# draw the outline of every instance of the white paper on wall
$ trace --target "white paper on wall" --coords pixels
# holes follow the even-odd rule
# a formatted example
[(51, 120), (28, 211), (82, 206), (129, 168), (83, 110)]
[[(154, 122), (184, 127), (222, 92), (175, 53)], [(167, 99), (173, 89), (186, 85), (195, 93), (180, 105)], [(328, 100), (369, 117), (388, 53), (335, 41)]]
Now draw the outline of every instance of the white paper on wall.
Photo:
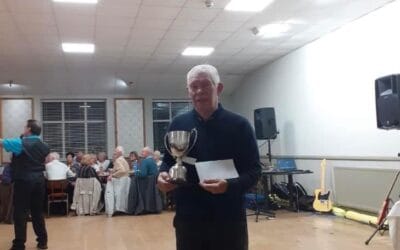
[[(33, 111), (32, 104), (33, 106), (32, 99), (6, 99), (1, 101), (1, 106), (2, 138), (10, 138), (19, 137), (23, 132), (25, 124), (28, 119), (32, 119), (33, 116), (32, 109)], [(11, 154), (6, 152), (3, 148), (2, 157), (2, 162), (8, 162)]]
[(143, 99), (115, 99), (116, 105), (115, 104), (116, 109), (115, 111), (116, 119), (116, 132), (117, 136), (116, 141), (117, 145), (123, 146), (126, 153), (132, 151), (140, 151), (144, 146), (144, 126)]

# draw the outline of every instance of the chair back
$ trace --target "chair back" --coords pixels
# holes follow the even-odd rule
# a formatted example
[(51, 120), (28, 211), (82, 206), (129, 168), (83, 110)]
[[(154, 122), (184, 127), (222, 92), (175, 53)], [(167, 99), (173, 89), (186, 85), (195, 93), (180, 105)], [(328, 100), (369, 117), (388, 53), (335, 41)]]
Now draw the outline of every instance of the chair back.
[(50, 195), (53, 194), (62, 193), (66, 193), (67, 185), (68, 185), (68, 181), (64, 179), (65, 180), (49, 180), (47, 183), (48, 194)]
[(68, 194), (66, 190), (68, 185), (68, 181), (64, 179), (65, 180), (50, 180), (47, 182), (48, 202), (47, 200), (48, 210), (48, 215), (50, 215), (50, 204), (53, 203), (57, 203), (61, 202), (66, 204), (66, 215), (68, 215)]

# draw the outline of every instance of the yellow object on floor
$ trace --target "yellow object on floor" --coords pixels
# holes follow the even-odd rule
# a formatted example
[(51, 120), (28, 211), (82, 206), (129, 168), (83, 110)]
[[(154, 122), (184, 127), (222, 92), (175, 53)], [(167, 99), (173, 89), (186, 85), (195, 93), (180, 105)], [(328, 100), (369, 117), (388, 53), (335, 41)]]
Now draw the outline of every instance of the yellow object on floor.
[(364, 214), (349, 210), (345, 214), (345, 218), (351, 219), (356, 221), (368, 224), (372, 224), (376, 225), (377, 223), (377, 218), (376, 216), (372, 216)]
[(347, 211), (343, 209), (338, 207), (333, 207), (332, 209), (332, 213), (336, 216), (341, 217), (345, 217), (346, 212)]

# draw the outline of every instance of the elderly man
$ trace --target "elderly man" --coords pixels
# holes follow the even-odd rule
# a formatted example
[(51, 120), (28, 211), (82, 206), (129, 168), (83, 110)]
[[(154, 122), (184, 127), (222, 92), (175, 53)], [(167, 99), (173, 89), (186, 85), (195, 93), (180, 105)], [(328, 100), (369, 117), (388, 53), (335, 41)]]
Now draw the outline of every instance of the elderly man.
[(187, 184), (178, 186), (171, 183), (168, 170), (176, 162), (169, 153), (165, 154), (158, 178), (158, 186), (162, 191), (167, 192), (175, 189), (176, 211), (174, 222), (176, 233), (177, 250), (209, 250), (219, 249), (242, 250), (248, 249), (248, 237), (244, 198), (245, 192), (257, 182), (261, 172), (258, 149), (253, 129), (250, 124), (245, 118), (224, 109), (219, 102), (219, 97), (223, 89), (217, 69), (210, 65), (199, 65), (192, 68), (187, 75), (187, 90), (193, 104), (194, 109), (175, 118), (167, 131), (183, 130), (189, 131), (196, 127), (198, 133), (197, 142), (188, 153), (188, 157), (194, 158), (199, 162), (207, 161), (211, 165), (214, 161), (231, 159), (240, 177), (232, 179), (208, 179), (200, 181), (194, 165), (184, 163), (187, 170)]
[(113, 156), (114, 161), (114, 165), (112, 173), (108, 178), (108, 180), (111, 180), (112, 177), (117, 178), (119, 178), (125, 176), (129, 176), (129, 165), (127, 161), (125, 159), (123, 155), (124, 155), (124, 150), (122, 146), (117, 146), (114, 151)]
[(153, 156), (153, 152), (151, 148), (149, 147), (144, 147), (141, 152), (142, 161), (141, 162), (139, 165), (139, 167), (138, 171), (135, 171), (135, 175), (141, 178), (153, 175), (155, 175), (158, 173), (157, 166), (157, 165), (154, 160)]
[(60, 155), (56, 152), (52, 152), (47, 156), (46, 161), (46, 175), (48, 180), (63, 180), (68, 178), (75, 177), (76, 174), (72, 172), (70, 168), (65, 164), (59, 161)]

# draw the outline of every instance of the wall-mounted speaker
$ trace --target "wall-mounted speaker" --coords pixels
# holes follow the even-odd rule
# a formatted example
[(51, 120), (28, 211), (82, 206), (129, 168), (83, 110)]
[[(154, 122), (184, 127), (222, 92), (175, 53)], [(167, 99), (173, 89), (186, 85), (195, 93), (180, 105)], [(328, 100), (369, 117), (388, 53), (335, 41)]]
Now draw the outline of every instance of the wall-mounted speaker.
[(377, 127), (383, 129), (400, 129), (400, 97), (399, 93), (400, 87), (400, 73), (395, 75), (390, 75), (379, 78), (375, 80), (375, 89), (376, 105), (377, 123)]
[(261, 108), (254, 110), (254, 123), (255, 127), (256, 139), (275, 139), (277, 136), (278, 132), (277, 132), (274, 108), (270, 107), (265, 107), (267, 108)]

